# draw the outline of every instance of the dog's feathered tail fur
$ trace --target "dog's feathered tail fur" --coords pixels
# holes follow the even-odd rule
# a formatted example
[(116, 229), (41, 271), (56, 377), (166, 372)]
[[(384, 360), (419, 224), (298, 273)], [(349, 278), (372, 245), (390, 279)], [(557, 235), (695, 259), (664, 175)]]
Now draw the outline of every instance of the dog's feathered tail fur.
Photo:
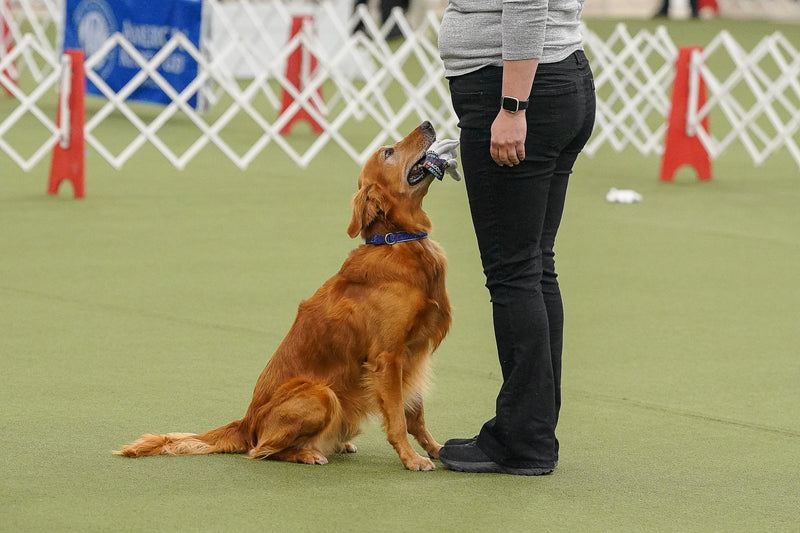
[(132, 444), (124, 446), (119, 450), (112, 453), (134, 458), (138, 457), (158, 455), (184, 455), (222, 453), (243, 453), (249, 450), (246, 440), (241, 433), (241, 421), (235, 421), (221, 427), (200, 434), (188, 433), (144, 434)]

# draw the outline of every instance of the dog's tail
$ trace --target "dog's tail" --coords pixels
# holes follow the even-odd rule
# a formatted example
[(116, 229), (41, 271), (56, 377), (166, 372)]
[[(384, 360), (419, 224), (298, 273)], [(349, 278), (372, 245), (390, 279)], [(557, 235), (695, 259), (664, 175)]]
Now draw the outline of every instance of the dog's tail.
[(134, 443), (124, 446), (113, 454), (134, 458), (144, 456), (163, 455), (179, 455), (225, 453), (243, 453), (248, 451), (249, 447), (243, 434), (240, 421), (235, 421), (216, 429), (211, 430), (201, 434), (186, 433), (148, 434), (143, 435)]

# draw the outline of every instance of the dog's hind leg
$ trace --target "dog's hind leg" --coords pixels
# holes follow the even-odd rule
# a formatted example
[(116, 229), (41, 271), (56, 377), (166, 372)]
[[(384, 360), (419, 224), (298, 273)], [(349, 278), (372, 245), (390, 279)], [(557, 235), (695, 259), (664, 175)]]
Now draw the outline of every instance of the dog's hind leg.
[(328, 463), (325, 453), (332, 451), (335, 444), (340, 408), (338, 399), (332, 390), (324, 384), (300, 378), (285, 383), (277, 390), (270, 401), (258, 410), (255, 428), (258, 443), (248, 452), (252, 458), (270, 459), (311, 464), (324, 464)]

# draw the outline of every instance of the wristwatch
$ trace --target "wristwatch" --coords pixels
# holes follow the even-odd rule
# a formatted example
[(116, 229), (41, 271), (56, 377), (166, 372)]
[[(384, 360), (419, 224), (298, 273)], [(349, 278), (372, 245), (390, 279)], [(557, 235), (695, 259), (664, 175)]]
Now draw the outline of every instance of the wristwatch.
[(514, 97), (508, 96), (503, 96), (501, 102), (501, 108), (511, 113), (515, 113), (521, 110), (527, 109), (529, 104), (529, 100), (520, 101), (520, 100)]

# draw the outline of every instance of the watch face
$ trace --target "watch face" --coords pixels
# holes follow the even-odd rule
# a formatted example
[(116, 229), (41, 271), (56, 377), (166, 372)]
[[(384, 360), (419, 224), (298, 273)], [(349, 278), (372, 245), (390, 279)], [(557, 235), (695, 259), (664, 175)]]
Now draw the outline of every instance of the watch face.
[(512, 113), (516, 113), (520, 108), (520, 104), (519, 100), (513, 97), (504, 96), (502, 99), (502, 108)]
[(527, 109), (528, 105), (528, 100), (521, 101), (514, 97), (508, 96), (503, 96), (501, 102), (501, 107), (511, 113), (515, 113), (521, 110)]

